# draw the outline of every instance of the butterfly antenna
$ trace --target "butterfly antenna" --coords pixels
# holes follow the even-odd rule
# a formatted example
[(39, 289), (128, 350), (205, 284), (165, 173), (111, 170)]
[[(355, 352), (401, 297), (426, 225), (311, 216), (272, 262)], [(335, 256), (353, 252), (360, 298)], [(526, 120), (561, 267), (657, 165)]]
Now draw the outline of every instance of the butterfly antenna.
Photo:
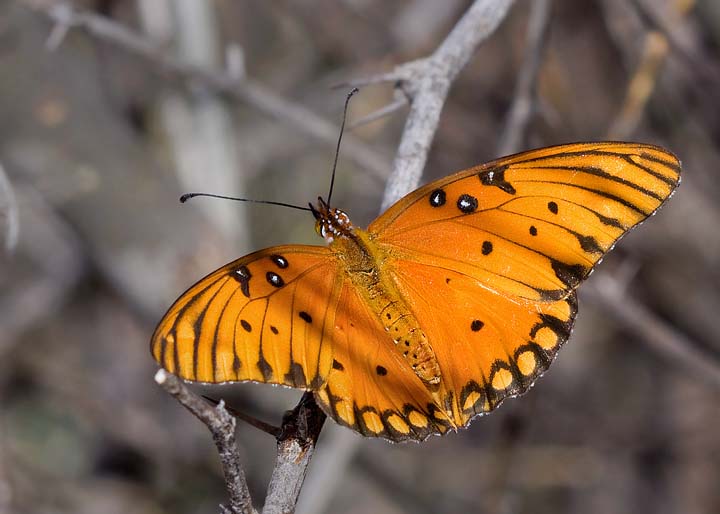
[(305, 207), (281, 202), (249, 199), (243, 198), (220, 195), (208, 193), (193, 192), (184, 194), (179, 199), (181, 203), (186, 203), (189, 199), (197, 197), (206, 197), (224, 199), (243, 202), (280, 206), (305, 211), (311, 211), (310, 207)]
[(357, 88), (353, 88), (348, 94), (346, 98), (344, 108), (342, 121), (336, 149), (332, 171), (331, 180), (327, 203), (328, 205), (331, 203), (331, 199), (333, 191), (335, 178), (340, 146), (343, 136), (349, 102), (352, 96), (360, 90)]

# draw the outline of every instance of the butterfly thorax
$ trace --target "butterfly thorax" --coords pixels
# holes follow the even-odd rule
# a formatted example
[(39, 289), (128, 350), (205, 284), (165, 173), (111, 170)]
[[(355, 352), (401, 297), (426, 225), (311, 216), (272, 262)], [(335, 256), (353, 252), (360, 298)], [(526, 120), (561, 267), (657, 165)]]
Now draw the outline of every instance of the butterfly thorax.
[(436, 386), (440, 381), (440, 368), (433, 350), (413, 313), (408, 307), (392, 279), (384, 270), (383, 262), (386, 258), (385, 252), (375, 243), (371, 234), (354, 226), (346, 213), (338, 209), (328, 207), (322, 202), (316, 211), (321, 217), (317, 216), (316, 230), (329, 244), (345, 272), (385, 330), (388, 336), (385, 340), (377, 341), (378, 345), (392, 342), (397, 352), (411, 367), (419, 378), (429, 386)]

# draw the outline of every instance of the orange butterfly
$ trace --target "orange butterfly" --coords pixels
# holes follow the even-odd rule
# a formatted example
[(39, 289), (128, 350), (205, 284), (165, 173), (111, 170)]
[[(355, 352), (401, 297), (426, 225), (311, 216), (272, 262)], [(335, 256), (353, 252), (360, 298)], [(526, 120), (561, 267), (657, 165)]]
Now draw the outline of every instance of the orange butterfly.
[(236, 260), (199, 281), (177, 300), (157, 327), (151, 342), (152, 354), (164, 369), (188, 380), (210, 383), (249, 381), (279, 384), (313, 391), (319, 404), (332, 419), (366, 436), (382, 437), (392, 441), (417, 440), (467, 426), (474, 417), (492, 410), (508, 397), (523, 393), (546, 370), (569, 335), (577, 312), (576, 289), (620, 237), (657, 210), (679, 184), (680, 163), (675, 156), (660, 147), (630, 143), (582, 143), (539, 149), (507, 157), (439, 179), (405, 196), (363, 230), (354, 226), (346, 214), (321, 200), (312, 210), (318, 233), (329, 243), (328, 247), (289, 245), (265, 249)]

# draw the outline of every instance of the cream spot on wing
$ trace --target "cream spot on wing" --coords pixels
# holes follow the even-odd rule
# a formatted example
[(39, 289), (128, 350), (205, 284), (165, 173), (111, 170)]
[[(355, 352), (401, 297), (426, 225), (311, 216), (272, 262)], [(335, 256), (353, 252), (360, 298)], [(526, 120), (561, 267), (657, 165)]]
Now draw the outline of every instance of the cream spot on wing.
[(473, 391), (467, 397), (463, 405), (463, 410), (467, 410), (472, 409), (481, 396), (479, 392)]
[(406, 422), (399, 416), (396, 414), (392, 414), (387, 417), (387, 421), (393, 429), (403, 434), (408, 434), (410, 431), (410, 429)]
[(513, 378), (512, 374), (509, 370), (501, 368), (497, 370), (492, 380), (492, 387), (497, 390), (503, 390), (507, 388), (512, 384)]
[(380, 417), (376, 412), (370, 411), (366, 411), (362, 413), (363, 421), (368, 430), (376, 434), (382, 432), (384, 428), (382, 421)]
[(335, 408), (338, 414), (338, 417), (345, 423), (351, 426), (355, 424), (355, 420), (353, 408), (351, 403), (342, 399), (335, 404)]
[(532, 375), (535, 370), (537, 365), (536, 356), (532, 351), (528, 350), (518, 355), (517, 360), (517, 365), (521, 373), (526, 376)]
[(557, 346), (558, 340), (557, 334), (549, 327), (541, 327), (537, 332), (535, 336), (534, 341), (540, 345), (543, 349), (547, 350), (551, 350)]
[(412, 425), (419, 428), (425, 428), (428, 424), (428, 420), (426, 416), (419, 412), (415, 411), (411, 411), (408, 417), (409, 420)]

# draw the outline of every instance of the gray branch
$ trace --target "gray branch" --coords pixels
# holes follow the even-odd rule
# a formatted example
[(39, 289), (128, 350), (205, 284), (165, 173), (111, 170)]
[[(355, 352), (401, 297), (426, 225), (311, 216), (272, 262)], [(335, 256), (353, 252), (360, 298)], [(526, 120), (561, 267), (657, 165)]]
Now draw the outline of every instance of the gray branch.
[(220, 457), (227, 487), (230, 497), (230, 505), (222, 510), (235, 514), (255, 514), (249, 490), (240, 458), (235, 434), (236, 426), (236, 419), (225, 409), (223, 401), (214, 407), (209, 404), (199, 396), (188, 389), (178, 377), (160, 369), (155, 376), (155, 380), (164, 390), (170, 394), (188, 410), (205, 424), (211, 432)]
[[(51, 49), (59, 46), (71, 28), (83, 29), (91, 35), (150, 61), (156, 65), (153, 69), (179, 77), (191, 84), (207, 87), (232, 99), (242, 102), (264, 114), (285, 123), (297, 130), (333, 147), (336, 143), (339, 126), (323, 118), (307, 108), (278, 96), (256, 81), (229, 70), (208, 69), (175, 57), (166, 48), (140, 33), (102, 16), (75, 9), (69, 2), (55, 2), (48, 4), (40, 1), (34, 8), (50, 18), (55, 25), (46, 45)], [(347, 134), (344, 139), (343, 154), (384, 181), (390, 168), (390, 163), (373, 149), (351, 134)]]
[(507, 14), (514, 0), (476, 0), (443, 42), (430, 57), (399, 66), (394, 73), (386, 74), (383, 80), (401, 80), (401, 86), (411, 98), (411, 106), (393, 165), (393, 170), (387, 182), (382, 205), (383, 210), (418, 186), (431, 144), (439, 122), (441, 112), (451, 85), (480, 44), (492, 34)]
[(535, 99), (537, 77), (540, 67), (541, 60), (547, 39), (551, 8), (551, 0), (534, 0), (531, 6), (525, 48), (526, 54), (516, 82), (512, 103), (508, 113), (505, 126), (499, 141), (497, 155), (499, 156), (506, 155), (520, 151), (525, 135), (525, 131), (533, 113), (533, 103)]
[(17, 244), (19, 228), (18, 215), (18, 207), (13, 188), (1, 164), (0, 165), (0, 246), (4, 247), (4, 251), (8, 252), (13, 251)]

